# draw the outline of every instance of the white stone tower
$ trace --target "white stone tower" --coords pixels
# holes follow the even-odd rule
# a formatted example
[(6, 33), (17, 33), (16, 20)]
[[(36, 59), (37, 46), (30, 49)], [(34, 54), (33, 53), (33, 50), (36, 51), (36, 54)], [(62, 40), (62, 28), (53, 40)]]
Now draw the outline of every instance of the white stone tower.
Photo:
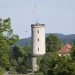
[(37, 24), (33, 24), (31, 25), (32, 37), (32, 68), (33, 72), (37, 71), (38, 69), (37, 62), (36, 58), (37, 60), (37, 56), (44, 55), (46, 53), (45, 46), (45, 25), (43, 24), (35, 23)]

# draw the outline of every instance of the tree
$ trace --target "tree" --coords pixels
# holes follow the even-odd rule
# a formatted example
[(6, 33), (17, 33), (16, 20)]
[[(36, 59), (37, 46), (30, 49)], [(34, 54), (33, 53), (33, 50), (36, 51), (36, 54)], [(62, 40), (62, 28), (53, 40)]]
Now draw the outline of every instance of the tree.
[(9, 62), (9, 54), (8, 56), (9, 52), (9, 45), (6, 40), (5, 37), (5, 33), (8, 33), (10, 29), (10, 25), (9, 27), (7, 20), (1, 20), (0, 18), (0, 66), (7, 68), (6, 67), (8, 66)]
[(49, 75), (47, 71), (50, 71), (51, 74), (50, 75), (52, 75), (53, 75), (53, 69), (55, 66), (58, 60), (56, 59), (58, 59), (58, 55), (54, 53), (48, 52), (50, 53), (45, 54), (40, 63), (40, 69), (45, 75)]
[[(0, 19), (0, 66), (4, 68), (7, 69), (9, 66), (10, 65), (10, 61), (9, 61), (10, 60), (10, 51), (11, 51), (11, 46), (10, 45), (14, 44), (17, 41), (17, 38), (19, 38), (18, 35), (15, 35), (13, 34), (13, 31), (11, 27), (11, 21), (10, 18), (8, 18), (3, 20), (3, 19)], [(13, 39), (13, 41), (11, 41)], [(11, 42), (10, 42), (11, 41)], [(14, 41), (14, 42), (13, 42)]]
[(12, 58), (15, 58), (18, 62), (18, 58), (21, 57), (22, 57), (22, 53), (21, 50), (22, 52), (21, 47), (17, 46), (14, 46), (12, 50), (12, 54), (11, 52), (12, 56)]
[(72, 45), (71, 53), (71, 57), (74, 62), (75, 60), (75, 44)]
[(3, 75), (4, 74), (4, 70), (1, 66), (0, 68), (0, 75)]
[(11, 55), (11, 64), (13, 68), (13, 70), (17, 71), (19, 73), (25, 73), (26, 70), (31, 68), (31, 63), (30, 58), (31, 60), (30, 51), (30, 47), (24, 46), (25, 47), (19, 46), (15, 46), (12, 48)]
[(46, 48), (47, 52), (51, 52), (56, 51), (60, 49), (62, 44), (61, 42), (55, 34), (50, 34), (46, 39)]
[(13, 45), (14, 44), (19, 40), (19, 36), (15, 34), (14, 34), (9, 38), (7, 38), (7, 43), (8, 41), (9, 45)]
[(45, 75), (75, 75), (75, 62), (70, 59), (67, 57), (68, 58), (64, 57), (59, 57), (57, 53), (47, 53), (43, 58), (40, 63), (40, 69), (44, 74)]
[(27, 67), (24, 65), (20, 65), (16, 67), (17, 72), (22, 74), (27, 73)]

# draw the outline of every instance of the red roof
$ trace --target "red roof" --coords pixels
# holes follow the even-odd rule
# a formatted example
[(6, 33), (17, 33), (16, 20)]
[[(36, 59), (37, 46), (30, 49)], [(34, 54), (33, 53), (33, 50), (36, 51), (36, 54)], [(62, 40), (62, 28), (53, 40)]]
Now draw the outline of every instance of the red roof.
[(60, 54), (69, 54), (71, 50), (72, 46), (69, 44), (67, 44), (61, 48), (58, 52)]

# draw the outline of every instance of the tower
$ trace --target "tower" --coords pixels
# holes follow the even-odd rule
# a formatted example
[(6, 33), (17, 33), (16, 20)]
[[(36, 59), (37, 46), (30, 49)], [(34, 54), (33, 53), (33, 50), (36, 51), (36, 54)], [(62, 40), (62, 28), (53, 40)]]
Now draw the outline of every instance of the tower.
[(38, 70), (37, 61), (37, 56), (44, 55), (46, 53), (45, 46), (45, 24), (41, 24), (37, 23), (36, 24), (32, 24), (31, 26), (32, 36), (32, 68), (33, 72), (37, 71)]

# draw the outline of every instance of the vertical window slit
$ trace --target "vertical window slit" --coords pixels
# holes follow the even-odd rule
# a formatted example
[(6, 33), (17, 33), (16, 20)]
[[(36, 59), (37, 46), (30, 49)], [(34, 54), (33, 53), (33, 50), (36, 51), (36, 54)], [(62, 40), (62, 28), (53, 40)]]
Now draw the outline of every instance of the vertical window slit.
[(39, 47), (38, 50), (39, 52)]

